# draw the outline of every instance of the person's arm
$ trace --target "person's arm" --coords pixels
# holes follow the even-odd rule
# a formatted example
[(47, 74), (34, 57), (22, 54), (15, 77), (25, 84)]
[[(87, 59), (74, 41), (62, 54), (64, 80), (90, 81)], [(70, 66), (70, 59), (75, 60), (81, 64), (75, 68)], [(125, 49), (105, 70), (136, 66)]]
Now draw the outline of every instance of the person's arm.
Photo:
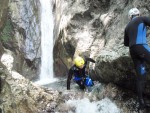
[(72, 78), (73, 72), (72, 68), (70, 69), (69, 69), (67, 81), (67, 90), (70, 90), (70, 82)]
[(91, 58), (85, 58), (85, 65), (87, 62), (88, 61), (95, 63), (95, 62), (96, 61)]
[(127, 46), (128, 48), (129, 44), (129, 38), (128, 38), (126, 29), (125, 28), (124, 35), (124, 46)]
[(89, 71), (89, 67), (87, 67), (87, 63), (88, 61), (93, 63), (97, 62), (91, 58), (85, 58), (85, 69), (86, 67), (85, 72), (85, 78), (87, 73), (88, 75)]
[(150, 26), (150, 18), (145, 16), (143, 17), (142, 17), (144, 21), (144, 23), (147, 25), (145, 26)]

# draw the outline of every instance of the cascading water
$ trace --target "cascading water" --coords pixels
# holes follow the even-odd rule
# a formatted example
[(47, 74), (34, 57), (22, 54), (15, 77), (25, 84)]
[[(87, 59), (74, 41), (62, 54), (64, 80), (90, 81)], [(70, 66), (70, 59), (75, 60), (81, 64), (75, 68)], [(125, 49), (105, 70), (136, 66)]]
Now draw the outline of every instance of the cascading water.
[(37, 84), (41, 84), (41, 85), (50, 83), (51, 82), (55, 81), (55, 79), (53, 77), (53, 30), (54, 24), (52, 11), (51, 0), (40, 0), (41, 6), (41, 53), (42, 51), (41, 58), (41, 66), (40, 79)]
[[(91, 101), (87, 98), (82, 98), (84, 99), (69, 100), (68, 99), (67, 104), (75, 108), (75, 113), (120, 113), (120, 110), (115, 103), (112, 102), (109, 98), (105, 98), (99, 101), (93, 102), (89, 102)], [(70, 113), (72, 113), (71, 110)]]

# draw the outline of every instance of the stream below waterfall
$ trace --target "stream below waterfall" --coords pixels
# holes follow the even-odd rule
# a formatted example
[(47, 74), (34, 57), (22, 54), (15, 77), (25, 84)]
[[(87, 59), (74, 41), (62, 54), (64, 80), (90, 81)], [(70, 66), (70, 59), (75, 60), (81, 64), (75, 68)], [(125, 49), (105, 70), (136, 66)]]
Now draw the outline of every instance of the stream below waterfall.
[(86, 89), (85, 91), (80, 90), (77, 84), (73, 83), (73, 81), (72, 80), (71, 86), (71, 90), (67, 90), (66, 87), (66, 79), (64, 78), (60, 78), (59, 80), (49, 84), (43, 86), (49, 89), (55, 90), (59, 91), (61, 100), (59, 103), (54, 103), (57, 104), (58, 104), (56, 110), (55, 108), (54, 113), (137, 113), (137, 104), (135, 99), (133, 98), (132, 97), (125, 100), (123, 100), (123, 94), (116, 94), (120, 96), (118, 96), (114, 98), (105, 93), (109, 93), (112, 91), (106, 91), (107, 89), (105, 85), (98, 82), (94, 81), (94, 86), (89, 90)]

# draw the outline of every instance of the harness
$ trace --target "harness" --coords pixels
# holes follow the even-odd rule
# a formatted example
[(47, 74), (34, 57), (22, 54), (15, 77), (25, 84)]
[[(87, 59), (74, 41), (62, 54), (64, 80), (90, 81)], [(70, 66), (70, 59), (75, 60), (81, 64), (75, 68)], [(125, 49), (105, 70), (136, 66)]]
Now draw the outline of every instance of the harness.
[(81, 77), (77, 77), (75, 76), (73, 80), (75, 81), (79, 81), (83, 79)]

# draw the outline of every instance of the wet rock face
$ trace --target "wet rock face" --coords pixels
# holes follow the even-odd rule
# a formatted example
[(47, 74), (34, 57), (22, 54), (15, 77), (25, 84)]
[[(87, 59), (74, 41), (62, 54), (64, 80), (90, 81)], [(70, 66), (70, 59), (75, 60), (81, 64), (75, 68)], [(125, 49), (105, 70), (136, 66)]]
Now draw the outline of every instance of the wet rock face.
[[(20, 1), (12, 0), (8, 2), (7, 0), (4, 3), (2, 0), (1, 5), (2, 5), (0, 13), (2, 13), (6, 14), (4, 15), (1, 17), (0, 16), (0, 23), (5, 23), (1, 32), (2, 32), (0, 36), (3, 47), (12, 51), (13, 53), (14, 60), (13, 69), (15, 70), (26, 77), (27, 78), (32, 79), (37, 77), (35, 76), (39, 74), (40, 55), (40, 18), (39, 20), (40, 14), (40, 4), (38, 0), (36, 2), (34, 1), (30, 1), (18, 0)], [(6, 12), (6, 8), (9, 8), (9, 14), (8, 14), (3, 13), (5, 12)], [(2, 18), (6, 18), (4, 22), (1, 22), (1, 21), (5, 19)]]
[[(15, 27), (17, 30), (15, 35), (19, 35), (18, 37), (15, 38), (18, 40), (19, 43), (23, 37), (23, 42), (21, 42), (22, 46), (18, 49), (23, 49), (24, 54), (26, 59), (30, 59), (32, 61), (36, 58), (40, 57), (39, 56), (38, 50), (40, 41), (40, 10), (39, 6), (40, 6), (39, 0), (35, 1), (31, 1), (27, 0), (28, 1), (21, 0), (18, 1), (14, 0), (16, 1), (12, 1), (9, 3), (11, 18), (12, 22), (14, 22), (16, 26)], [(20, 35), (21, 39), (18, 39)]]
[[(2, 30), (7, 19), (5, 18), (7, 18), (8, 10), (8, 1), (10, 0), (4, 0), (6, 1), (0, 0), (0, 4), (1, 2), (0, 7), (0, 32), (1, 34), (1, 30)], [(0, 59), (4, 51), (1, 41), (0, 39)]]
[(0, 0), (0, 4), (1, 2), (0, 7), (0, 28), (1, 30), (3, 26), (7, 17), (8, 11), (7, 13), (8, 9), (8, 4), (9, 0), (4, 0), (6, 1)]
[[(73, 57), (79, 54), (94, 58), (95, 60), (99, 55), (100, 51), (106, 48), (110, 49), (112, 50), (114, 46), (116, 50), (123, 40), (123, 35), (122, 37), (124, 26), (126, 21), (121, 22), (121, 20), (126, 14), (126, 12), (122, 13), (127, 3), (126, 1), (116, 1), (112, 0), (106, 1), (101, 1), (97, 0), (93, 2), (94, 1), (87, 1), (89, 0), (82, 2), (73, 2), (65, 1), (68, 5), (62, 8), (64, 12), (59, 14), (63, 15), (60, 19), (60, 27), (59, 25), (60, 32), (55, 43), (54, 50), (58, 52), (54, 52), (54, 62), (59, 60), (57, 59), (61, 58), (65, 60), (63, 60), (64, 64), (69, 68), (72, 62), (65, 61), (68, 59), (73, 59)], [(57, 76), (58, 75), (57, 70), (56, 68), (55, 72)], [(61, 64), (59, 64), (54, 67), (57, 68)], [(69, 48), (66, 44), (70, 43), (70, 44)], [(57, 50), (58, 46), (60, 47), (58, 48), (64, 48)], [(116, 41), (118, 45), (115, 45)], [(63, 2), (61, 5), (63, 6)], [(68, 9), (64, 8), (67, 7)], [(65, 20), (66, 17), (66, 22)]]

